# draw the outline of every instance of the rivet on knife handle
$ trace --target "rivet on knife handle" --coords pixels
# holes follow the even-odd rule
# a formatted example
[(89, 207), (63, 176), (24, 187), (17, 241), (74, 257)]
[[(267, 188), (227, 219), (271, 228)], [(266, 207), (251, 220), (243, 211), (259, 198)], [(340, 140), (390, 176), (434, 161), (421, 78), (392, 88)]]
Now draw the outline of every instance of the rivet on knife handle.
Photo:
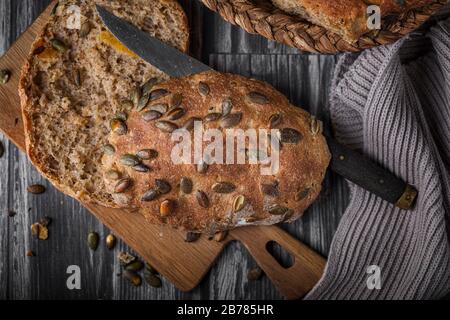
[(378, 196), (384, 200), (402, 209), (408, 210), (413, 207), (417, 194), (416, 189), (385, 169), (375, 163), (368, 158), (340, 144), (330, 137), (327, 137), (329, 147), (332, 154), (331, 169), (345, 178)]

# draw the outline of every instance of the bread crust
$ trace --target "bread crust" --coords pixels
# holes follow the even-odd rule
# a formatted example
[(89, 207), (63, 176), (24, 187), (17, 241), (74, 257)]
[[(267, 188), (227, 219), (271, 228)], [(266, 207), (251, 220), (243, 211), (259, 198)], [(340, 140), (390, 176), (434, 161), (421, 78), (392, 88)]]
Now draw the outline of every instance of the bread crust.
[(376, 5), (380, 6), (382, 17), (392, 14), (398, 14), (416, 8), (422, 7), (432, 2), (431, 0), (414, 0), (404, 1), (404, 4), (397, 0), (341, 0), (337, 1), (323, 0), (272, 0), (273, 4), (287, 12), (302, 16), (312, 22), (336, 33), (340, 35), (347, 41), (351, 43), (355, 42), (364, 34), (370, 31), (367, 25), (367, 8), (371, 5)]
[[(165, 89), (170, 94), (152, 102), (142, 111), (132, 111), (127, 118), (128, 133), (122, 136), (111, 131), (109, 141), (115, 148), (116, 154), (103, 156), (104, 173), (111, 171), (119, 173), (120, 179), (130, 179), (132, 186), (123, 192), (114, 193), (118, 205), (132, 208), (144, 214), (151, 223), (166, 224), (190, 231), (211, 233), (221, 230), (248, 225), (268, 225), (286, 221), (290, 222), (299, 218), (320, 193), (322, 181), (330, 160), (330, 155), (325, 139), (318, 128), (318, 122), (305, 111), (290, 104), (287, 98), (266, 83), (234, 75), (212, 71), (183, 78), (170, 80), (155, 86), (154, 90)], [(218, 129), (223, 133), (218, 119), (206, 123), (207, 115), (221, 113), (223, 101), (230, 101), (233, 107), (231, 113), (242, 113), (242, 120), (231, 129), (269, 129), (269, 123), (273, 124), (272, 128), (276, 130), (291, 128), (297, 130), (302, 137), (299, 143), (283, 144), (280, 153), (280, 169), (271, 175), (261, 174), (261, 164), (211, 164), (205, 173), (199, 173), (196, 164), (174, 164), (170, 154), (177, 143), (171, 140), (171, 135), (158, 129), (155, 121), (144, 121), (143, 114), (154, 106), (166, 104), (170, 107), (173, 96), (182, 97), (181, 107), (186, 113), (179, 119), (171, 121), (181, 128), (191, 117), (203, 119), (204, 129)], [(127, 154), (136, 155), (140, 149), (150, 149), (157, 151), (158, 157), (142, 162), (152, 170), (146, 173), (138, 172), (123, 164), (122, 157)], [(141, 201), (144, 194), (156, 186), (156, 179), (163, 180), (170, 184), (171, 192), (159, 195), (154, 201)], [(215, 192), (213, 185), (220, 182), (231, 183), (236, 188), (232, 192), (224, 194)], [(160, 204), (169, 199), (174, 205), (173, 211), (167, 216), (160, 216)], [(262, 93), (268, 101), (262, 105), (254, 102), (247, 95), (251, 92)], [(183, 177), (190, 179), (193, 185), (193, 193), (185, 194), (181, 188), (181, 181)], [(291, 210), (282, 214), (269, 214), (268, 208), (275, 204)], [(244, 196), (246, 200), (244, 209), (235, 212), (234, 201), (240, 195)], [(204, 208), (198, 200), (198, 191), (202, 191), (209, 201), (209, 208)], [(117, 177), (111, 180), (105, 176), (109, 190), (113, 193), (117, 183)], [(206, 96), (199, 91), (200, 82), (206, 84), (208, 88)], [(280, 120), (276, 122), (270, 121), (272, 115), (280, 115)], [(268, 191), (266, 186), (276, 186)], [(169, 113), (159, 119), (167, 119)], [(209, 144), (204, 142), (203, 149)]]
[[(131, 4), (142, 9), (147, 6), (147, 2), (143, 0), (134, 1), (78, 0), (60, 0), (56, 11), (51, 17), (31, 47), (29, 55), (22, 68), (19, 83), (19, 94), (21, 103), (25, 134), (26, 149), (28, 157), (40, 173), (44, 176), (60, 191), (83, 202), (92, 202), (111, 207), (117, 207), (110, 197), (104, 193), (96, 192), (95, 189), (101, 190), (104, 185), (95, 185), (95, 181), (84, 186), (74, 185), (71, 180), (76, 178), (69, 175), (64, 176), (58, 168), (53, 167), (49, 159), (59, 162), (65, 161), (68, 155), (64, 154), (53, 154), (56, 148), (43, 153), (38, 147), (40, 139), (53, 139), (52, 135), (44, 138), (42, 132), (58, 135), (58, 131), (50, 132), (50, 129), (41, 127), (38, 120), (39, 116), (39, 109), (46, 105), (45, 101), (48, 100), (48, 108), (56, 108), (58, 104), (52, 104), (49, 98), (53, 94), (58, 95), (47, 88), (42, 89), (35, 83), (39, 73), (58, 64), (71, 64), (76, 69), (84, 67), (80, 61), (86, 62), (77, 51), (84, 41), (92, 41), (92, 37), (87, 40), (75, 35), (80, 30), (68, 30), (62, 24), (66, 22), (65, 10), (73, 4), (81, 8), (82, 22), (89, 21), (91, 33), (97, 33), (104, 29), (95, 11), (94, 2), (102, 5), (127, 19), (133, 16), (127, 14), (131, 8)], [(174, 0), (152, 0), (152, 5), (156, 4), (161, 8), (169, 11), (174, 18), (172, 23), (180, 36), (179, 42), (174, 44), (181, 50), (187, 52), (189, 45), (189, 30), (187, 17), (179, 3)], [(66, 54), (57, 54), (51, 62), (40, 57), (46, 53), (36, 53), (44, 47), (49, 48), (48, 52), (54, 53), (48, 41), (53, 38), (75, 39), (75, 41), (69, 44), (71, 50)], [(146, 66), (138, 68), (148, 74), (164, 79), (169, 78), (153, 67), (143, 62), (139, 62)], [(103, 51), (109, 50), (126, 63), (128, 58), (110, 48)], [(61, 128), (61, 133), (78, 130), (71, 128)], [(162, 27), (163, 32), (171, 33), (170, 28), (164, 29), (167, 24)], [(64, 81), (69, 82), (67, 74), (62, 76)], [(151, 32), (154, 26), (144, 26)], [(98, 158), (98, 166), (100, 170), (101, 154)], [(139, 76), (131, 81), (141, 81)], [(102, 146), (92, 146), (92, 148), (98, 149)], [(80, 110), (80, 115), (79, 119), (83, 118)], [(164, 18), (161, 12), (160, 19)], [(90, 99), (86, 96), (85, 101)], [(107, 45), (101, 44), (97, 47)], [(50, 73), (55, 73), (53, 69)]]

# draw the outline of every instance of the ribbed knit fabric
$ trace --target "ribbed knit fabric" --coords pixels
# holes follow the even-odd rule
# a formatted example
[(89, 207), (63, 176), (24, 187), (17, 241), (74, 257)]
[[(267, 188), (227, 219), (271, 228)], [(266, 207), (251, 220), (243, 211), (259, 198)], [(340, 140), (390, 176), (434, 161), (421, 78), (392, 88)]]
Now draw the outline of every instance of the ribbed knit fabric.
[[(418, 41), (417, 37), (404, 39), (392, 45), (367, 50), (359, 55), (347, 54), (342, 57), (337, 66), (332, 86), (331, 115), (336, 137), (341, 142), (364, 153), (406, 181), (415, 186), (419, 193), (414, 210), (408, 211), (398, 209), (357, 186), (350, 184), (351, 200), (334, 237), (325, 272), (320, 282), (310, 293), (306, 299), (438, 299), (450, 293), (450, 247), (449, 243), (450, 187), (450, 34), (450, 20), (441, 22), (430, 30), (426, 36), (431, 39), (432, 50), (412, 62), (402, 64), (399, 53), (413, 41)], [(381, 273), (381, 289), (369, 289), (367, 285), (367, 268), (372, 265), (379, 266)]]

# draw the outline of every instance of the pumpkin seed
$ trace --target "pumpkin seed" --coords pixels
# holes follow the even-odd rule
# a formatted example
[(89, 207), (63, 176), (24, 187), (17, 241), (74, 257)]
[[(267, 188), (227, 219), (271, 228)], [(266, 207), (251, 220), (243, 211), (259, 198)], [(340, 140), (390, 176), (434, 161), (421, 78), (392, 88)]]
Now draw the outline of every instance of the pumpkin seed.
[(210, 93), (210, 89), (209, 85), (204, 82), (200, 81), (198, 85), (198, 91), (202, 96), (206, 96)]
[(296, 144), (300, 142), (303, 137), (302, 134), (298, 131), (294, 129), (290, 128), (284, 128), (278, 131), (278, 136), (279, 140), (283, 143), (290, 144)]
[(269, 128), (271, 129), (276, 127), (280, 124), (281, 124), (282, 117), (280, 113), (279, 115), (278, 113), (270, 116), (269, 121)]
[(80, 87), (82, 85), (81, 72), (79, 69), (75, 69), (77, 70), (74, 70), (74, 76), (73, 74), (74, 80), (74, 82), (76, 86)]
[(289, 208), (287, 208), (277, 204), (272, 204), (274, 205), (270, 205), (268, 209), (268, 212), (273, 215), (283, 215), (289, 211)]
[(123, 252), (119, 252), (118, 257), (118, 259), (121, 265), (124, 266), (125, 266), (136, 260), (136, 257), (132, 255), (127, 252), (121, 251)]
[(141, 285), (142, 284), (142, 280), (140, 276), (134, 272), (127, 270), (125, 270), (122, 274), (132, 285), (137, 287)]
[(99, 241), (99, 237), (98, 233), (94, 232), (90, 232), (88, 235), (88, 245), (91, 250), (94, 251), (97, 249)]
[(322, 132), (323, 130), (323, 124), (321, 121), (317, 120), (315, 116), (312, 116), (311, 119), (311, 133), (314, 135), (316, 135)]
[(139, 164), (140, 164), (140, 160), (137, 156), (130, 154), (124, 154), (120, 159), (121, 164), (126, 166), (133, 167)]
[(156, 179), (155, 182), (156, 190), (161, 194), (166, 194), (170, 192), (172, 188), (170, 184), (166, 181), (161, 179)]
[(121, 107), (125, 110), (130, 111), (133, 109), (133, 102), (129, 100), (123, 100), (121, 103)]
[(125, 267), (125, 270), (135, 272), (137, 272), (143, 269), (144, 268), (144, 264), (140, 261), (138, 260), (136, 260), (132, 262)]
[(231, 113), (232, 109), (232, 103), (231, 98), (227, 97), (228, 98), (223, 99), (222, 104), (222, 114), (225, 116)]
[(168, 120), (175, 121), (179, 119), (184, 116), (186, 112), (185, 109), (181, 108), (176, 108), (169, 111), (167, 116), (168, 118)]
[(192, 180), (186, 177), (183, 177), (180, 182), (180, 190), (185, 194), (189, 194), (192, 192), (193, 186)]
[(136, 153), (136, 156), (143, 160), (148, 160), (153, 159), (158, 157), (158, 153), (156, 150), (150, 149), (142, 149)]
[(0, 70), (0, 84), (5, 84), (9, 81), (11, 74), (9, 70)]
[(196, 198), (199, 205), (204, 208), (208, 208), (210, 204), (209, 199), (205, 192), (198, 190), (196, 194)]
[(120, 173), (114, 170), (110, 170), (105, 173), (107, 179), (112, 180), (118, 180), (120, 177)]
[(156, 111), (151, 110), (151, 111), (144, 112), (142, 115), (142, 118), (147, 122), (151, 121), (156, 120), (162, 117), (162, 114)]
[(123, 121), (126, 121), (128, 117), (126, 113), (122, 111), (118, 111), (117, 113), (116, 111), (115, 118), (118, 119), (119, 119)]
[(114, 192), (117, 193), (124, 193), (127, 189), (131, 187), (132, 183), (131, 179), (127, 178), (119, 180), (115, 187)]
[(124, 135), (126, 134), (128, 130), (127, 126), (124, 121), (115, 118), (110, 121), (110, 127), (113, 133), (114, 133), (118, 135)]
[(149, 202), (155, 200), (159, 195), (159, 194), (156, 190), (152, 189), (148, 191), (142, 196), (142, 197), (141, 201), (145, 202)]
[(183, 99), (183, 95), (180, 93), (175, 93), (172, 97), (170, 103), (171, 110), (172, 109), (177, 108), (182, 104)]
[(247, 279), (250, 281), (256, 281), (261, 279), (264, 273), (261, 268), (257, 267), (252, 269), (247, 273)]
[(205, 116), (204, 121), (207, 122), (213, 122), (219, 120), (222, 116), (222, 114), (220, 113), (212, 112), (214, 113), (209, 113), (209, 114)]
[(168, 109), (168, 105), (166, 104), (157, 104), (152, 106), (148, 109), (151, 111), (156, 111), (160, 113), (160, 114), (164, 114), (166, 113)]
[(60, 52), (65, 53), (68, 49), (67, 45), (61, 40), (55, 38), (50, 41), (53, 48)]
[(275, 183), (269, 184), (261, 184), (261, 189), (263, 194), (273, 197), (278, 197), (279, 195), (278, 184), (276, 181)]
[(201, 235), (200, 233), (188, 232), (187, 232), (185, 236), (185, 242), (193, 242), (197, 241), (200, 237)]
[(203, 174), (205, 174), (207, 171), (209, 167), (209, 166), (206, 162), (202, 161), (198, 164), (197, 165), (197, 172)]
[(145, 265), (144, 274), (147, 273), (148, 273), (156, 275), (158, 274), (158, 272), (154, 267), (147, 263)]
[(223, 231), (215, 233), (214, 237), (212, 238), (217, 242), (221, 242), (226, 239), (226, 238), (228, 235), (228, 231)]
[(236, 186), (234, 184), (226, 182), (217, 182), (219, 183), (215, 183), (212, 187), (212, 190), (217, 193), (225, 194), (228, 193), (232, 193), (236, 188)]
[(162, 285), (161, 279), (157, 276), (153, 274), (149, 273), (148, 272), (145, 276), (145, 281), (151, 286), (155, 288), (160, 288)]
[(106, 247), (110, 250), (114, 249), (114, 248), (116, 244), (116, 238), (113, 234), (109, 234), (106, 238), (105, 243), (106, 241)]
[(80, 31), (80, 37), (84, 38), (85, 37), (89, 34), (91, 30), (91, 26), (89, 22), (88, 21), (84, 22), (81, 26)]
[(202, 119), (195, 117), (190, 117), (183, 126), (183, 128), (189, 131), (193, 130), (195, 125), (195, 122), (201, 122), (202, 120)]
[(158, 79), (156, 78), (151, 78), (142, 85), (141, 90), (143, 95), (148, 95), (151, 91), (151, 90), (158, 81)]
[(45, 192), (46, 190), (46, 189), (43, 185), (35, 184), (33, 185), (28, 186), (27, 191), (32, 194), (41, 194)]
[(132, 101), (133, 105), (137, 107), (141, 98), (142, 94), (141, 88), (137, 87), (134, 87), (130, 93), (130, 100)]
[(174, 209), (174, 203), (170, 200), (166, 199), (168, 200), (164, 200), (160, 205), (160, 216), (164, 218), (167, 217), (173, 213)]
[(167, 121), (160, 121), (156, 122), (156, 127), (162, 131), (167, 133), (171, 133), (179, 128), (178, 127), (176, 124), (175, 124), (171, 122)]
[(306, 198), (309, 194), (311, 190), (311, 188), (305, 188), (305, 189), (300, 191), (295, 195), (294, 200), (298, 202), (299, 201), (300, 201)]
[(246, 199), (243, 195), (239, 195), (234, 199), (233, 206), (233, 210), (235, 213), (240, 211), (244, 208), (246, 203)]
[(139, 164), (138, 164), (132, 167), (133, 170), (137, 172), (144, 173), (146, 173), (152, 170), (146, 165), (141, 163)]
[(222, 128), (231, 128), (236, 126), (241, 122), (242, 118), (242, 113), (233, 113), (225, 116), (221, 119), (220, 124)]
[(155, 89), (157, 90), (153, 90), (150, 94), (150, 101), (153, 101), (161, 98), (169, 94), (169, 90), (168, 92), (166, 89)]
[(263, 105), (270, 103), (268, 97), (261, 93), (254, 91), (249, 93), (248, 94), (247, 96), (251, 102), (256, 104)]
[(138, 100), (137, 107), (136, 107), (138, 112), (142, 111), (147, 105), (150, 99), (150, 97), (147, 93), (146, 95), (142, 95), (142, 97)]

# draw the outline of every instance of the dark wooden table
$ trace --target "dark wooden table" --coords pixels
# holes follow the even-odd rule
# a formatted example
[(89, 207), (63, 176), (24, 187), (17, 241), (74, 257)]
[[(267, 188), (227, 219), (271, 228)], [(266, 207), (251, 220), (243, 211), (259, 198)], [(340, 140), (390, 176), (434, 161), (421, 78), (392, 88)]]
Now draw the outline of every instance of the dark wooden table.
[[(89, 231), (97, 231), (104, 240), (109, 231), (76, 201), (60, 193), (41, 177), (29, 162), (26, 156), (0, 134), (0, 140), (6, 149), (0, 163), (0, 299), (231, 299), (281, 299), (280, 295), (266, 277), (258, 281), (247, 281), (247, 272), (256, 265), (243, 246), (238, 243), (230, 244), (198, 288), (188, 293), (179, 292), (170, 282), (163, 280), (163, 289), (155, 289), (145, 284), (137, 289), (116, 274), (121, 270), (115, 255), (121, 250), (130, 251), (125, 243), (119, 242), (113, 252), (106, 250), (102, 245), (94, 254), (87, 248), (86, 239)], [(191, 0), (181, 0), (190, 18), (192, 33), (192, 53), (219, 70), (237, 73), (267, 81), (289, 97), (291, 101), (321, 118), (329, 125), (327, 102), (329, 86), (336, 60), (335, 56), (314, 55), (306, 54), (255, 35), (250, 35), (224, 21), (197, 1)], [(332, 238), (348, 200), (348, 191), (344, 181), (333, 174), (328, 174), (321, 196), (301, 220), (292, 225), (284, 226), (289, 232), (325, 256), (329, 250)], [(21, 33), (26, 29), (48, 4), (51, 0), (0, 0), (0, 54), (4, 53)], [(39, 241), (31, 237), (30, 226), (44, 216), (53, 217), (49, 241)], [(78, 265), (81, 270), (81, 290), (68, 290), (66, 286), (66, 268), (71, 265)], [(27, 193), (27, 186), (37, 182), (48, 187), (45, 194), (36, 197)], [(37, 255), (31, 258), (26, 256), (27, 250), (33, 250)], [(13, 217), (9, 217), (10, 210), (17, 214)]]

